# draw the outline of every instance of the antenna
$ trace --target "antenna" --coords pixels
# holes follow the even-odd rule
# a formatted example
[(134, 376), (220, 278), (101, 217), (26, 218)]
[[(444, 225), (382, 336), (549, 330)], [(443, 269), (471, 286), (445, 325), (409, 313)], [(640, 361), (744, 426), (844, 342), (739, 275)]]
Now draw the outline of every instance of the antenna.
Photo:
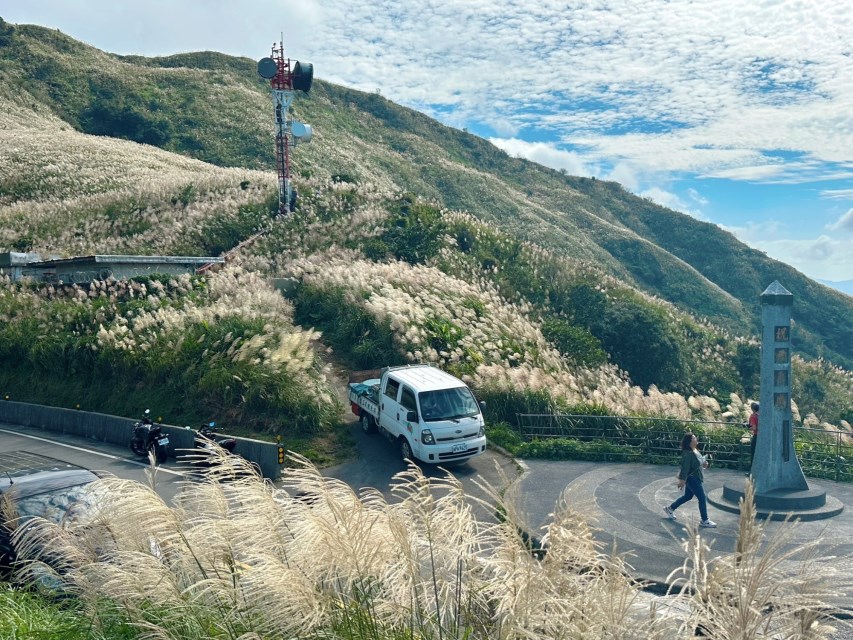
[(269, 81), (272, 90), (276, 133), (275, 146), (279, 188), (279, 214), (284, 215), (295, 210), (297, 194), (291, 183), (290, 148), (300, 142), (305, 143), (310, 142), (312, 135), (311, 125), (291, 120), (288, 111), (293, 101), (296, 91), (309, 92), (313, 81), (313, 64), (296, 61), (291, 66), (291, 60), (284, 57), (283, 32), (279, 44), (273, 44), (271, 56), (263, 58), (257, 64), (258, 75)]

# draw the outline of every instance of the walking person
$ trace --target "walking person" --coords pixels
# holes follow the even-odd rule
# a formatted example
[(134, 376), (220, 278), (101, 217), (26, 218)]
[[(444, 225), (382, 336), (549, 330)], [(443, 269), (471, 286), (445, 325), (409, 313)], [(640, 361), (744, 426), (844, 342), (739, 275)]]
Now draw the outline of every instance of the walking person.
[(718, 526), (708, 518), (707, 509), (707, 499), (703, 484), (703, 469), (709, 466), (707, 459), (698, 451), (698, 438), (688, 431), (683, 438), (681, 444), (681, 467), (678, 474), (678, 489), (684, 489), (684, 494), (663, 510), (672, 521), (677, 519), (675, 510), (696, 496), (701, 519), (700, 527), (711, 528)]

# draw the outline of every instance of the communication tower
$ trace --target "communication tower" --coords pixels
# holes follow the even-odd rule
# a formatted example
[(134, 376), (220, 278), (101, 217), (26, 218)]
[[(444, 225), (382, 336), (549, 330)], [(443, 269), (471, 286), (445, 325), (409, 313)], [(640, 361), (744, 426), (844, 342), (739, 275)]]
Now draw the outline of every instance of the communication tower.
[(284, 57), (283, 39), (278, 45), (273, 44), (271, 56), (263, 58), (257, 64), (258, 74), (263, 78), (269, 80), (272, 91), (276, 130), (275, 148), (279, 187), (279, 214), (286, 214), (295, 211), (297, 194), (291, 183), (290, 149), (298, 143), (310, 142), (312, 135), (312, 129), (310, 125), (290, 119), (288, 111), (297, 90), (307, 94), (310, 90), (313, 79), (313, 64), (296, 61)]

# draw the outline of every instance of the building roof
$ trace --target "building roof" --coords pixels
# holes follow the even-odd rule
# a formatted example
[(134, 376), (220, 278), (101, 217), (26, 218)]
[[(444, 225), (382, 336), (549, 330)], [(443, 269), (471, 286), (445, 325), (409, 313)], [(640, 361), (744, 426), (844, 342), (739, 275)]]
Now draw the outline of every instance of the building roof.
[(33, 262), (37, 262), (41, 260), (41, 255), (33, 252), (4, 252), (0, 254), (0, 267), (23, 266)]
[(29, 266), (47, 267), (98, 263), (119, 264), (142, 264), (146, 265), (157, 264), (198, 265), (224, 263), (224, 257), (175, 256), (150, 256), (128, 255), (93, 255), (62, 259), (30, 262)]

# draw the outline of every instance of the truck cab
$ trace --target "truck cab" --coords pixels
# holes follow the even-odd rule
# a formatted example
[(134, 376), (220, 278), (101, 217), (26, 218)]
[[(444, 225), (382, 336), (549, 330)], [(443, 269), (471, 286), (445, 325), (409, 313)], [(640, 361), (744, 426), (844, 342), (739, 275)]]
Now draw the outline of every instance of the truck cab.
[(363, 382), (363, 386), (374, 389), (372, 402), (362, 402), (358, 410), (363, 424), (370, 424), (370, 417), (361, 412), (369, 411), (375, 420), (375, 425), (398, 446), (402, 457), (433, 464), (470, 459), (486, 451), (486, 439), (481, 406), (465, 383), (440, 369), (425, 364), (383, 369), (381, 378)]

